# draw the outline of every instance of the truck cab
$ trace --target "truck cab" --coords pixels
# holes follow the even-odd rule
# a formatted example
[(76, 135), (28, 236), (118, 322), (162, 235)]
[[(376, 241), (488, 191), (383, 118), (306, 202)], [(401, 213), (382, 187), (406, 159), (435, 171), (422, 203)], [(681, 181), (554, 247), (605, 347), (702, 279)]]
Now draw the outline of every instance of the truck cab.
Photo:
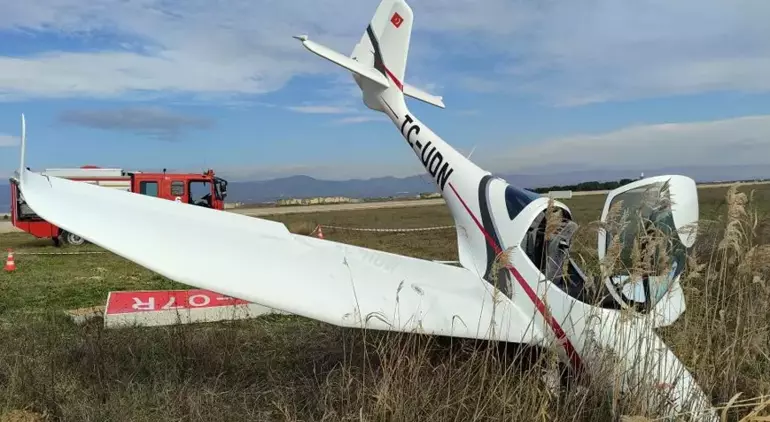
[[(224, 210), (224, 202), (227, 195), (227, 181), (215, 175), (213, 169), (202, 173), (167, 173), (164, 168), (163, 173), (129, 172), (114, 168), (103, 168), (89, 165), (78, 168), (64, 168), (46, 169), (43, 174), (97, 185), (109, 188), (122, 190), (219, 210)], [(84, 243), (83, 239), (75, 233), (69, 233), (39, 217), (26, 203), (15, 178), (10, 178), (11, 209), (11, 221), (14, 226), (38, 238), (51, 238), (57, 246), (63, 241), (72, 245), (79, 245)]]
[(165, 172), (161, 173), (130, 173), (132, 184), (132, 191), (141, 194), (213, 209), (223, 210), (227, 191), (227, 181), (215, 176), (213, 170), (200, 174), (170, 174)]

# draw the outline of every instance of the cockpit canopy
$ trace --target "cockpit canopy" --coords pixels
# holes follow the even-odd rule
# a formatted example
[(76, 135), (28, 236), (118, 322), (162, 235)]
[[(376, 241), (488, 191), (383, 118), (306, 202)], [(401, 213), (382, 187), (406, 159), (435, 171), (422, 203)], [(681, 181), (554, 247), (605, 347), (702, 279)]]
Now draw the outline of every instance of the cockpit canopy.
[(697, 190), (694, 183), (679, 179), (671, 181), (661, 179), (654, 182), (627, 188), (608, 197), (603, 218), (607, 227), (599, 247), (606, 257), (604, 270), (610, 274), (608, 285), (616, 288), (623, 296), (619, 298), (630, 305), (652, 307), (662, 299), (684, 270), (687, 249), (694, 241), (698, 213)]
[(505, 191), (505, 198), (508, 215), (511, 220), (518, 216), (523, 209), (532, 202), (542, 197), (541, 196), (533, 192), (508, 185)]
[[(610, 274), (603, 282), (587, 283), (587, 276), (573, 258), (572, 241), (578, 226), (566, 209), (562, 208), (561, 216), (548, 222), (547, 209), (539, 213), (533, 220), (521, 246), (535, 265), (539, 267), (544, 276), (576, 299), (599, 306), (614, 308), (629, 306), (641, 311), (648, 311), (661, 300), (681, 274), (684, 268), (687, 247), (693, 245), (698, 212), (697, 191), (693, 180), (682, 176), (661, 176), (633, 182), (609, 193), (601, 216), (605, 229), (600, 231), (599, 258), (608, 258), (600, 264), (604, 274)], [(518, 210), (533, 200), (525, 191), (512, 188), (505, 194), (510, 213)], [(593, 291), (586, 290), (586, 284), (594, 286)]]

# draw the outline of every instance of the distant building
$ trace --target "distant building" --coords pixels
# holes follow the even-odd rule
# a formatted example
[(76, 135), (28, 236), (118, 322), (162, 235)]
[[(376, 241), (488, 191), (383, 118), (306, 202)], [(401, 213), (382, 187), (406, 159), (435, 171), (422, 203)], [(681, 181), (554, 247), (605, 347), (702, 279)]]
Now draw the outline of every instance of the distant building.
[(277, 206), (313, 205), (330, 204), (348, 203), (355, 202), (360, 202), (360, 200), (351, 199), (351, 198), (339, 196), (333, 197), (326, 197), (304, 198), (297, 198), (281, 199), (277, 201)]
[(233, 203), (227, 202), (224, 204), (224, 208), (227, 209), (241, 208), (244, 204), (241, 202), (235, 202)]
[(549, 197), (555, 199), (568, 199), (572, 198), (573, 194), (574, 193), (570, 190), (566, 190), (562, 191), (550, 191), (545, 195), (543, 196)]
[(422, 199), (426, 199), (437, 198), (441, 197), (441, 193), (435, 192), (431, 193), (420, 193), (418, 197)]

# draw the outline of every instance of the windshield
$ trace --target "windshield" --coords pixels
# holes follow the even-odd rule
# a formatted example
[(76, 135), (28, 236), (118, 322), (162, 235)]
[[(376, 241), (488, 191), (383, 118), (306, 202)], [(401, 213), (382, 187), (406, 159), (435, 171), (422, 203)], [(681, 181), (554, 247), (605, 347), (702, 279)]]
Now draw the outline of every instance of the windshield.
[(212, 191), (210, 181), (203, 179), (205, 180), (191, 180), (188, 184), (188, 191), (189, 195), (188, 200), (189, 203), (201, 206), (208, 207), (212, 207)]
[(541, 196), (533, 192), (517, 188), (509, 185), (506, 189), (505, 194), (505, 198), (508, 214), (511, 220), (515, 218), (528, 204), (541, 197)]
[[(686, 256), (686, 248), (681, 242), (675, 227), (670, 202), (670, 195), (663, 182), (627, 191), (616, 196), (610, 203), (610, 208), (619, 212), (618, 218), (624, 219), (621, 230), (617, 239), (623, 243), (618, 262), (614, 265), (611, 281), (620, 288), (625, 299), (652, 307), (666, 294), (671, 284), (681, 273), (684, 267)], [(608, 229), (606, 240), (606, 250), (610, 251), (617, 233)]]

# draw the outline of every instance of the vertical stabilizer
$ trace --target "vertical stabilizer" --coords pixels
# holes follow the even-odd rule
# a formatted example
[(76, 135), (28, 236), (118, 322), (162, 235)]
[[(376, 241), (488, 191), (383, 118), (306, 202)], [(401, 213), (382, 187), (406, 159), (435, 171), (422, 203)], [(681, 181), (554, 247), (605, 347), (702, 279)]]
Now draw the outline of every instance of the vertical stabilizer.
[(413, 14), (411, 8), (402, 0), (383, 0), (378, 7), (371, 21), (358, 44), (354, 48), (351, 58), (361, 63), (374, 68), (384, 76), (400, 90), (404, 90), (404, 80), (413, 21)]
[(403, 96), (407, 96), (441, 108), (445, 107), (442, 96), (435, 96), (405, 82), (406, 68), (413, 22), (413, 12), (404, 0), (382, 0), (368, 26), (350, 56), (343, 55), (310, 39), (305, 35), (295, 36), (310, 51), (352, 72), (357, 83), (361, 89), (364, 103), (371, 109), (388, 113), (380, 101), (381, 96), (388, 97), (393, 103), (404, 103)]

